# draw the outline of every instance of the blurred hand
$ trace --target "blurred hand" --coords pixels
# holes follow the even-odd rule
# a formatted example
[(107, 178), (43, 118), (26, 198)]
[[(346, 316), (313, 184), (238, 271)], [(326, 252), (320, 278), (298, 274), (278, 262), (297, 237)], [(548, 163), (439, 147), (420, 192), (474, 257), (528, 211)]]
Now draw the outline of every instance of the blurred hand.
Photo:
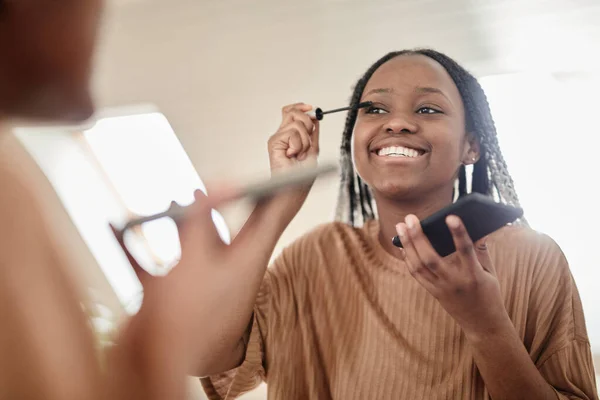
[[(202, 368), (197, 365), (209, 357), (211, 350), (220, 346), (209, 338), (222, 338), (228, 334), (219, 330), (229, 321), (221, 321), (219, 312), (223, 299), (231, 295), (237, 286), (247, 284), (240, 269), (256, 269), (260, 281), (270, 253), (268, 245), (256, 241), (257, 231), (266, 232), (264, 226), (268, 223), (263, 205), (259, 205), (240, 233), (229, 246), (222, 241), (214, 225), (211, 214), (212, 209), (237, 197), (237, 192), (232, 189), (219, 191), (211, 190), (211, 197), (206, 197), (200, 190), (195, 193), (196, 200), (185, 217), (178, 225), (181, 244), (181, 260), (165, 277), (153, 276), (143, 269), (127, 249), (121, 232), (113, 228), (116, 237), (142, 284), (144, 289), (144, 298), (141, 310), (144, 330), (158, 338), (151, 343), (159, 343), (170, 353), (171, 361), (188, 372), (193, 369)], [(277, 240), (272, 240), (264, 239), (269, 243)]]

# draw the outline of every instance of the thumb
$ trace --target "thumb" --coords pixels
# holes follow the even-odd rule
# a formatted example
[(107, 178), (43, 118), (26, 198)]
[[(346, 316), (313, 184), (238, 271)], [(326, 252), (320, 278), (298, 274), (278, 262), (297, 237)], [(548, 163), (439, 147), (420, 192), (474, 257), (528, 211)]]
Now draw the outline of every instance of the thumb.
[(195, 202), (189, 206), (185, 216), (178, 224), (180, 238), (182, 257), (188, 254), (192, 254), (200, 248), (206, 251), (218, 248), (224, 244), (219, 235), (214, 223), (212, 216), (212, 210), (224, 204), (234, 200), (240, 197), (241, 191), (238, 187), (228, 184), (221, 184), (218, 186), (207, 186), (210, 191), (210, 196), (206, 196), (201, 190), (196, 190), (194, 194)]
[(141, 266), (130, 252), (127, 247), (124, 241), (124, 232), (118, 229), (114, 225), (110, 224), (109, 225), (116, 239), (127, 258), (140, 282), (145, 287), (147, 282), (152, 279), (155, 277), (149, 273)]
[(478, 260), (482, 266), (484, 270), (495, 276), (496, 276), (496, 272), (490, 255), (488, 250), (487, 241), (487, 236), (486, 238), (481, 239), (475, 243), (475, 250)]

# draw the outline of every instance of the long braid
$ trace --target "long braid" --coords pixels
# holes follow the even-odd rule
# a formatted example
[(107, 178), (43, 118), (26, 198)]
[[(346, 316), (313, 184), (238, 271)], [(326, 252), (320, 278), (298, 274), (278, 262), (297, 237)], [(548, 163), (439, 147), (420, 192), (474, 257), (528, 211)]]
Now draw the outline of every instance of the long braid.
[[(359, 102), (365, 87), (374, 72), (383, 64), (393, 58), (406, 52), (391, 52), (372, 65), (355, 86), (350, 102), (351, 109), (347, 114), (344, 131), (342, 136), (341, 151), (341, 163), (342, 171), (338, 199), (338, 203), (336, 209), (336, 220), (345, 221), (352, 225), (356, 225), (356, 214), (358, 210), (357, 203), (360, 202), (361, 218), (363, 223), (369, 219), (375, 218), (373, 201), (372, 196), (368, 187), (364, 185), (365, 190), (368, 194), (363, 193), (361, 194), (356, 185), (357, 181), (359, 189), (363, 182), (355, 172), (352, 157), (352, 137), (355, 123), (358, 115), (358, 111), (355, 107)], [(368, 209), (370, 213), (364, 211)]]
[[(519, 201), (513, 181), (499, 146), (496, 129), (485, 93), (476, 79), (467, 71), (448, 56), (430, 49), (418, 49), (392, 52), (386, 55), (372, 65), (355, 85), (350, 102), (351, 110), (347, 116), (341, 144), (341, 162), (342, 170), (336, 215), (336, 219), (347, 222), (352, 225), (357, 225), (357, 215), (360, 211), (361, 224), (376, 217), (376, 209), (370, 189), (355, 172), (352, 157), (352, 136), (358, 113), (355, 107), (359, 103), (367, 83), (375, 71), (382, 65), (393, 58), (406, 54), (420, 54), (435, 60), (445, 68), (457, 86), (465, 107), (466, 129), (478, 138), (481, 150), (480, 159), (473, 165), (470, 192), (476, 192), (497, 197), (501, 202), (519, 207)], [(466, 170), (461, 166), (458, 180), (459, 197), (468, 194)]]

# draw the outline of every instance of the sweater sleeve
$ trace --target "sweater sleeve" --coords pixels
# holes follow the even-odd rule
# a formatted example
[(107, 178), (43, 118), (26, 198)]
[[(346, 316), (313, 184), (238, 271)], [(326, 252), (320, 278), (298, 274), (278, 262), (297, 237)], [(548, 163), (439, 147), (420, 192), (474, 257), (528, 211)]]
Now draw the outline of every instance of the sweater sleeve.
[(595, 382), (595, 377), (590, 348), (590, 344), (585, 341), (574, 339), (563, 348), (552, 355), (546, 361), (539, 369), (541, 373), (552, 386), (557, 393), (559, 399), (580, 400), (589, 400), (598, 399)]
[(254, 312), (247, 344), (245, 357), (241, 365), (233, 370), (200, 379), (204, 390), (210, 400), (232, 400), (256, 388), (262, 381), (267, 382), (269, 375), (269, 354), (274, 354), (277, 350), (275, 344), (289, 341), (286, 335), (293, 331), (297, 325), (299, 310), (296, 300), (297, 291), (305, 291), (309, 280), (302, 278), (311, 264), (308, 254), (314, 251), (316, 242), (332, 229), (324, 225), (312, 231), (300, 238), (284, 249), (267, 270), (257, 297), (254, 307)]
[(528, 314), (527, 331), (532, 333), (526, 341), (532, 358), (541, 374), (554, 389), (560, 399), (598, 399), (591, 350), (585, 324), (583, 309), (578, 291), (567, 261), (559, 246), (546, 235), (535, 234), (537, 244), (531, 248), (535, 250), (528, 255), (529, 262), (533, 263), (533, 282)]
[(265, 346), (267, 335), (267, 323), (271, 299), (271, 273), (267, 270), (256, 300), (252, 322), (249, 328), (250, 332), (244, 360), (240, 366), (232, 370), (200, 379), (207, 397), (211, 400), (229, 400), (234, 399), (258, 387), (265, 378)]

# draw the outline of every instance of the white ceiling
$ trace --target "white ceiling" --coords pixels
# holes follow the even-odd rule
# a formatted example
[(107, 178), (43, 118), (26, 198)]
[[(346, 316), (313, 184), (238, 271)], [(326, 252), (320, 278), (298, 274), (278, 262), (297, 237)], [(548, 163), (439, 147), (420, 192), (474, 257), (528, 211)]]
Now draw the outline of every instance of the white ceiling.
[[(301, 2), (274, 0), (247, 1), (243, 0), (172, 0), (168, 2), (157, 0), (112, 0), (123, 17), (142, 20), (150, 17), (158, 25), (169, 22), (170, 16), (180, 20), (174, 29), (180, 28), (194, 20), (219, 34), (236, 35), (241, 42), (246, 36), (235, 28), (241, 24), (245, 29), (277, 31), (284, 37), (310, 35), (309, 29), (317, 28), (323, 41), (337, 48), (352, 50), (368, 44), (377, 48), (390, 49), (408, 45), (433, 45), (452, 48), (464, 61), (483, 63), (482, 68), (518, 69), (550, 64), (553, 69), (583, 69), (598, 68), (600, 64), (596, 51), (600, 38), (600, 3), (596, 0), (505, 0), (501, 1), (483, 0), (408, 0), (402, 1), (380, 0), (368, 1), (358, 0), (309, 0)], [(488, 65), (491, 59), (496, 64)]]

